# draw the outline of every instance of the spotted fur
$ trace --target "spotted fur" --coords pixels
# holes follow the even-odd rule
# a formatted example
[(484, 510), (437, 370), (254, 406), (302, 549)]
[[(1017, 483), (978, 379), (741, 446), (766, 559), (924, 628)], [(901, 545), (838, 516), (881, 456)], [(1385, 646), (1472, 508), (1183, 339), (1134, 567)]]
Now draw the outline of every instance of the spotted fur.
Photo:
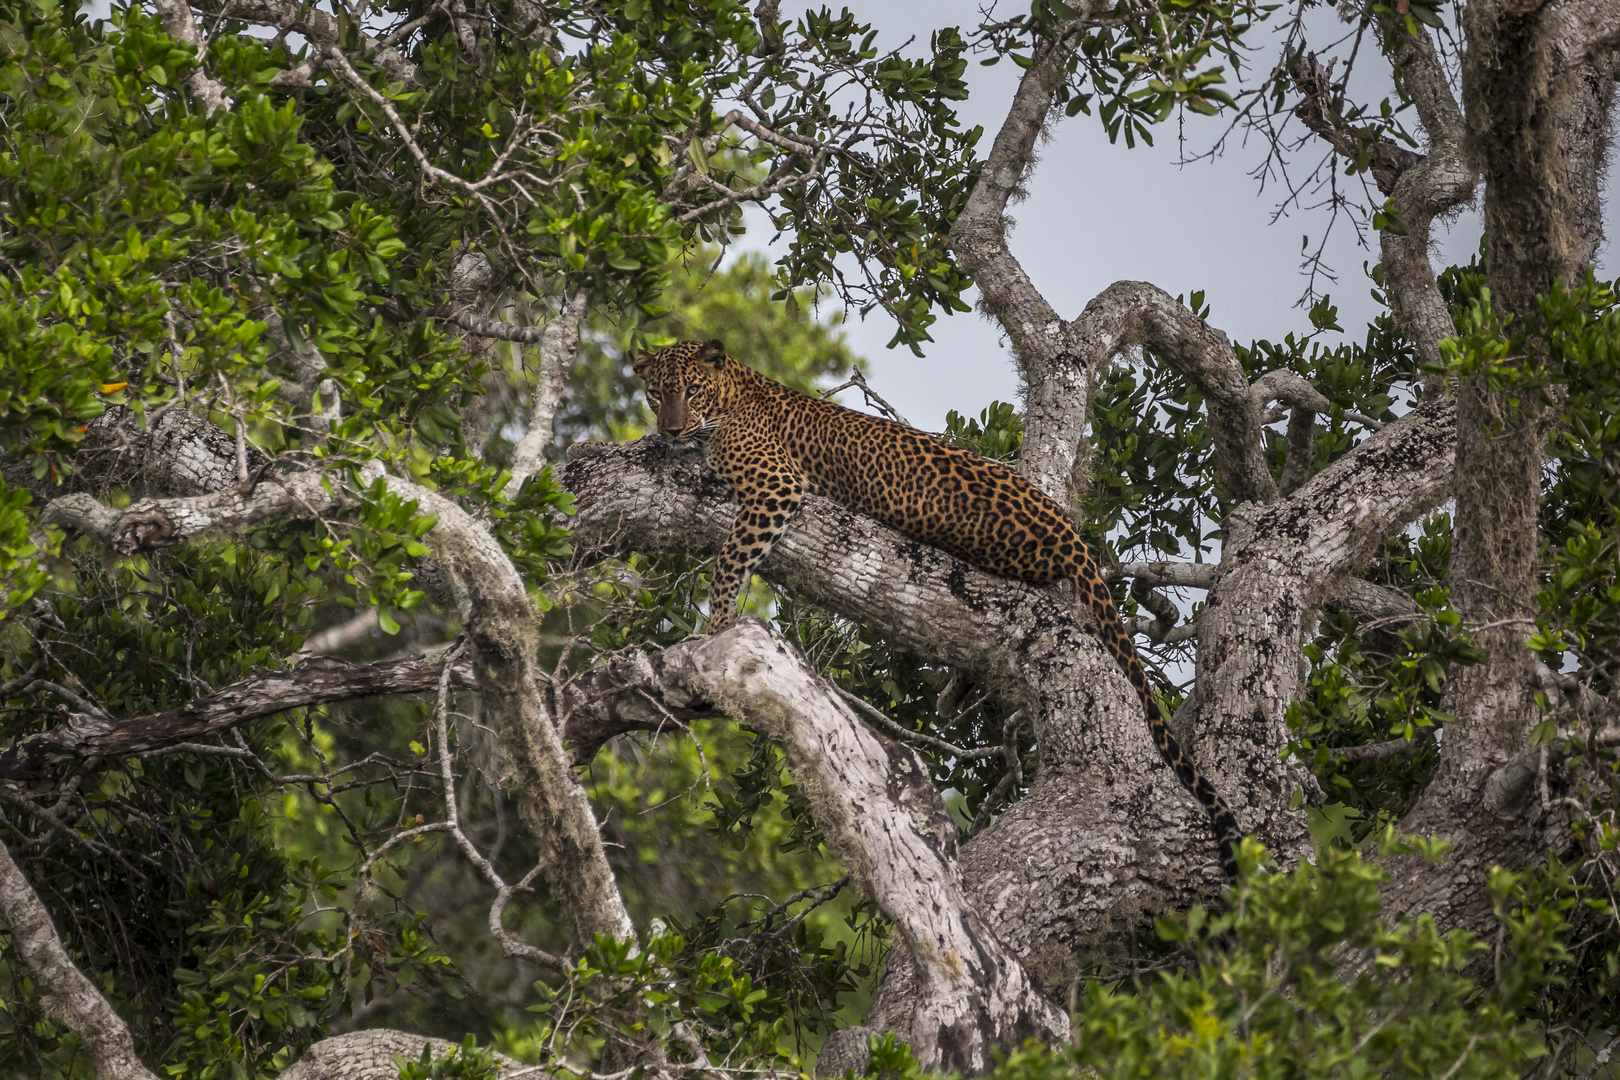
[(1037, 584), (1071, 580), (1095, 614), (1102, 641), (1140, 695), (1159, 754), (1210, 816), (1227, 875), (1236, 875), (1235, 847), (1243, 835), (1232, 813), (1174, 738), (1150, 690), (1132, 639), (1124, 627), (1107, 586), (1073, 525), (1058, 505), (1005, 465), (973, 454), (920, 431), (800, 393), (755, 372), (727, 355), (722, 341), (685, 341), (639, 357), (634, 363), (664, 436), (678, 443), (701, 443), (713, 467), (740, 500), (738, 516), (717, 560), (710, 596), (709, 632), (719, 631), (734, 618), (739, 590), (794, 516), (807, 492), (828, 497), (992, 573)]

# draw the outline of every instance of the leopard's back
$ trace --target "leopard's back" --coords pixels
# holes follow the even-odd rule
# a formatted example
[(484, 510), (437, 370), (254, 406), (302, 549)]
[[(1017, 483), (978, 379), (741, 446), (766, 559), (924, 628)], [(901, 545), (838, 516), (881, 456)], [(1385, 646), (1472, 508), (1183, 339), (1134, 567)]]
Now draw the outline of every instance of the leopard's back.
[(996, 574), (1030, 582), (1048, 583), (1071, 578), (1088, 557), (1077, 533), (1057, 504), (1004, 464), (974, 454), (913, 428), (784, 389), (774, 403), (781, 412), (780, 437), (816, 492)]

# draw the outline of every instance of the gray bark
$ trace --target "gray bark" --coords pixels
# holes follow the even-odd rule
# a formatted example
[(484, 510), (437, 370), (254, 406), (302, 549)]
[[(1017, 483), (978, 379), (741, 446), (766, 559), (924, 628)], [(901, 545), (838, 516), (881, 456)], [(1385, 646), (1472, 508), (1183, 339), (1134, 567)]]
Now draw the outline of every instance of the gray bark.
[[(1533, 388), (1492, 386), (1485, 375), (1474, 375), (1459, 384), (1456, 507), (1450, 582), (1452, 602), (1489, 659), (1453, 673), (1442, 707), (1449, 713), (1438, 773), (1402, 827), (1449, 838), (1454, 851), (1442, 873), (1429, 874), (1402, 858), (1392, 863), (1400, 884), (1394, 909), (1432, 912), (1447, 924), (1483, 929), (1493, 916), (1483, 877), (1490, 864), (1520, 869), (1570, 845), (1569, 834), (1521, 801), (1503, 798), (1504, 778), (1524, 752), (1529, 731), (1540, 719), (1535, 657), (1525, 645), (1537, 613), (1538, 523), (1546, 408)], [(1599, 191), (1615, 71), (1612, 43), (1604, 49), (1583, 4), (1521, 10), (1509, 3), (1479, 0), (1465, 8), (1463, 86), (1468, 156), (1485, 178), (1485, 226), (1492, 305), (1498, 315), (1532, 316), (1538, 295), (1576, 283), (1602, 240)], [(1525, 363), (1532, 363), (1542, 346), (1532, 336)]]
[(158, 1080), (137, 1058), (128, 1028), (91, 981), (73, 964), (41, 900), (4, 847), (0, 844), (0, 914), (11, 931), (15, 951), (35, 981), (46, 1013), (76, 1034), (102, 1080)]
[(967, 895), (957, 863), (956, 828), (917, 753), (867, 728), (777, 633), (750, 619), (715, 636), (682, 643), (641, 665), (622, 667), (590, 681), (589, 697), (610, 704), (620, 697), (634, 703), (650, 696), (675, 709), (716, 708), (769, 735), (782, 746), (797, 787), (804, 792), (831, 849), (893, 923), (911, 964), (914, 991), (898, 1026), (926, 1069), (977, 1073), (989, 1070), (991, 1048), (1018, 1045), (1027, 1039), (1058, 1040), (1068, 1035), (1068, 1017), (1044, 996)]
[[(430, 1047), (435, 1061), (457, 1048), (457, 1044), (442, 1040), (390, 1029), (369, 1029), (330, 1037), (316, 1043), (281, 1075), (280, 1080), (396, 1080), (400, 1072), (395, 1055), (411, 1060), (419, 1060), (424, 1047)], [(495, 1054), (501, 1079), (531, 1073), (518, 1062), (503, 1055)]]

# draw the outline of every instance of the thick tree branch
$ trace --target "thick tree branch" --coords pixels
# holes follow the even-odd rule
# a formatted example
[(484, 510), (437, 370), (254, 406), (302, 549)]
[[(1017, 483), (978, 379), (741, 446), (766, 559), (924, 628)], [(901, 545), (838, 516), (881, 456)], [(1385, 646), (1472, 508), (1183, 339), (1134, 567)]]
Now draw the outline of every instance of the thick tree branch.
[[(1385, 194), (1390, 196), (1399, 225), (1380, 232), (1380, 250), (1387, 294), (1399, 326), (1413, 342), (1423, 363), (1434, 368), (1443, 364), (1438, 342), (1455, 331), (1448, 308), (1439, 292), (1429, 254), (1433, 219), (1473, 200), (1479, 172), (1468, 164), (1464, 156), (1465, 125), (1429, 31), (1421, 26), (1414, 33), (1388, 16), (1378, 18), (1377, 27), (1395, 67), (1395, 77), (1414, 103), (1429, 144), (1423, 160), (1404, 172)], [(1439, 375), (1431, 374), (1425, 382), (1431, 393), (1439, 389)]]
[(980, 1073), (989, 1068), (991, 1048), (1017, 1046), (1027, 1038), (1054, 1039), (1067, 1035), (1067, 1017), (1035, 987), (1014, 954), (1008, 951), (968, 898), (956, 860), (955, 825), (914, 752), (868, 729), (777, 633), (750, 619), (719, 635), (676, 645), (648, 663), (644, 680), (631, 686), (619, 675), (608, 680), (605, 691), (621, 695), (648, 696), (680, 709), (716, 707), (773, 737), (783, 748), (796, 783), (810, 800), (817, 822), (843, 866), (861, 880), (893, 923), (916, 967), (918, 992), (906, 1035), (926, 1068)]
[[(317, 1042), (280, 1075), (280, 1080), (397, 1080), (400, 1070), (395, 1055), (414, 1061), (419, 1060), (424, 1047), (430, 1048), (435, 1061), (460, 1048), (457, 1043), (391, 1029), (369, 1029), (330, 1037)], [(533, 1070), (504, 1055), (496, 1053), (495, 1059), (499, 1069), (497, 1076), (502, 1080), (535, 1075)]]
[[(1450, 492), (1455, 441), (1455, 408), (1449, 400), (1436, 398), (1385, 429), (1308, 481), (1293, 495), (1268, 506), (1238, 507), (1227, 520), (1221, 578), (1211, 591), (1199, 625), (1199, 664), (1194, 692), (1176, 720), (1198, 734), (1211, 777), (1245, 825), (1255, 830), (1275, 851), (1300, 854), (1309, 846), (1296, 821), (1275, 814), (1272, 804), (1302, 787), (1309, 794), (1315, 787), (1309, 775), (1282, 762), (1278, 756), (1287, 744), (1286, 710), (1298, 693), (1304, 646), (1315, 631), (1315, 614), (1339, 590), (1335, 585), (1356, 571), (1391, 533), (1441, 503)], [(1243, 804), (1258, 798), (1259, 819)]]
[(1021, 194), (1023, 177), (1034, 161), (1036, 142), (1046, 123), (1074, 47), (1065, 37), (1066, 27), (1054, 38), (1039, 41), (969, 198), (950, 229), (949, 244), (958, 264), (974, 279), (980, 291), (979, 307), (1006, 330), (1026, 386), (1025, 437), (1019, 468), (1030, 481), (1065, 506), (1073, 505), (1079, 489), (1074, 475), (1080, 438), (1087, 420), (1090, 377), (1068, 339), (1065, 323), (1037, 290), (1008, 245), (1008, 203)]
[(262, 480), (246, 494), (238, 486), (218, 493), (179, 498), (144, 499), (117, 511), (84, 494), (65, 495), (50, 502), (42, 515), (42, 522), (70, 527), (125, 554), (173, 545), (210, 531), (245, 532), (274, 520), (295, 517), (316, 518), (340, 504), (340, 495), (329, 474), (314, 470)]
[(1563, 23), (1563, 32), (1568, 53), (1598, 64), (1613, 63), (1613, 53), (1620, 49), (1620, 8), (1607, 0), (1576, 0), (1560, 7), (1559, 16)]
[[(1029, 793), (962, 849), (966, 882), (1004, 940), (1036, 964), (1039, 977), (1077, 944), (1147, 917), (1147, 912), (1217, 901), (1223, 882), (1203, 813), (1161, 762), (1142, 716), (1140, 703), (1075, 606), (1056, 588), (1039, 588), (986, 574), (814, 495), (762, 565), (770, 581), (882, 633), (890, 644), (963, 669), (1010, 708), (1021, 709), (1037, 733), (1040, 761)], [(697, 456), (650, 438), (625, 447), (601, 448), (575, 456), (559, 473), (560, 481), (577, 496), (574, 536), (579, 551), (672, 551), (705, 558), (719, 550), (736, 509), (728, 490)], [(1259, 730), (1244, 734), (1244, 748), (1272, 740)], [(1270, 810), (1304, 818), (1284, 800)], [(1075, 899), (1054, 906), (1054, 894)]]
[(1235, 502), (1268, 501), (1276, 496), (1276, 485), (1264, 460), (1261, 410), (1227, 336), (1198, 317), (1158, 287), (1144, 282), (1118, 281), (1091, 301), (1074, 325), (1077, 353), (1089, 370), (1128, 347), (1139, 346), (1151, 349), (1206, 397), (1217, 467)]
[(92, 983), (74, 964), (56, 931), (47, 910), (4, 846), (0, 846), (0, 914), (12, 933), (13, 948), (34, 979), (46, 1013), (77, 1035), (101, 1080), (158, 1080), (136, 1055), (128, 1027)]
[(505, 754), (517, 774), (520, 813), (536, 835), (551, 888), (561, 896), (583, 941), (601, 933), (620, 941), (634, 937), (634, 928), (618, 891), (586, 793), (570, 770), (557, 717), (553, 717), (542, 690), (545, 678), (538, 665), (538, 626), (525, 583), (491, 533), (454, 502), (419, 486), (390, 477), (389, 488), (439, 518), (424, 538), (447, 576), (474, 652), (478, 689), (486, 709), (495, 720)]

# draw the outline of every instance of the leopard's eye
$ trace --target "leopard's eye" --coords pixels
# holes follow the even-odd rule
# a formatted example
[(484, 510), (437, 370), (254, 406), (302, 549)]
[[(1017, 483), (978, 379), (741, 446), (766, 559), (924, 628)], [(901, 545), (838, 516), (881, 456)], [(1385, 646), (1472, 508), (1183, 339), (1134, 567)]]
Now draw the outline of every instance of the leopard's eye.
[(697, 391), (697, 387), (694, 385), (690, 385), (686, 388), (685, 397), (689, 400), (694, 397)]

